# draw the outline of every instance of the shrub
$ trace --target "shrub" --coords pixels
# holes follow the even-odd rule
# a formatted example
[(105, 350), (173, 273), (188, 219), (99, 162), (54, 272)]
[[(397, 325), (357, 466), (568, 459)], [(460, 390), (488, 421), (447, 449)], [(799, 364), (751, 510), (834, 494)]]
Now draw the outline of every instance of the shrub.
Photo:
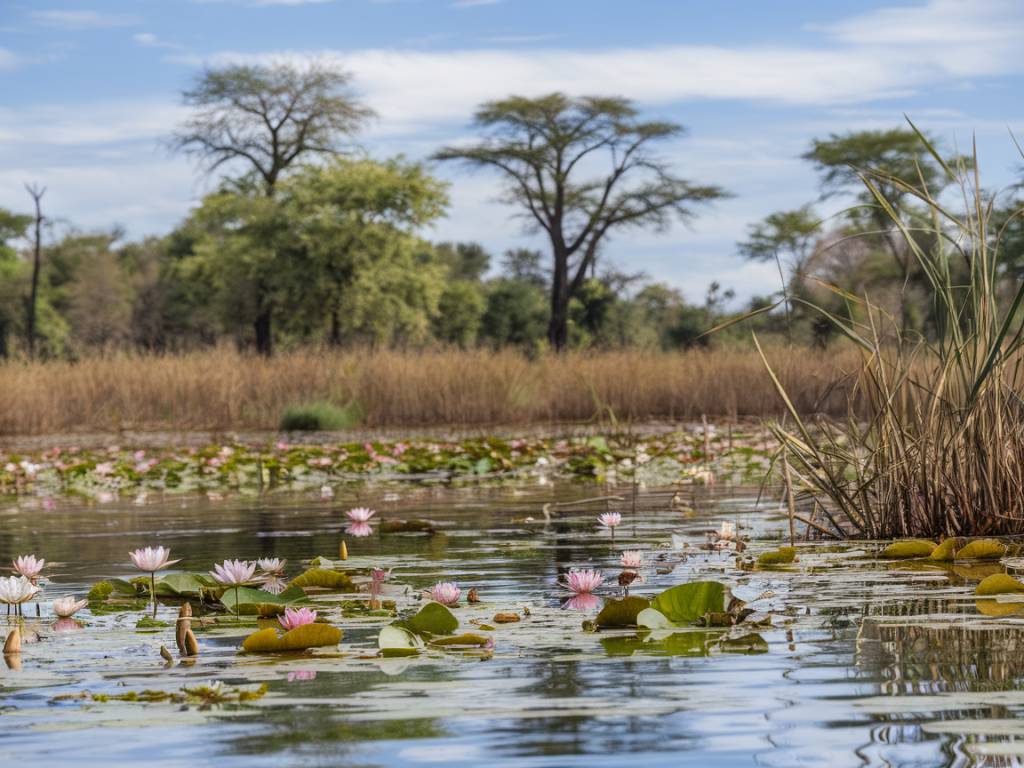
[(337, 431), (351, 428), (359, 424), (361, 416), (356, 407), (351, 405), (340, 407), (325, 401), (291, 405), (285, 408), (280, 421), (280, 430), (285, 431)]

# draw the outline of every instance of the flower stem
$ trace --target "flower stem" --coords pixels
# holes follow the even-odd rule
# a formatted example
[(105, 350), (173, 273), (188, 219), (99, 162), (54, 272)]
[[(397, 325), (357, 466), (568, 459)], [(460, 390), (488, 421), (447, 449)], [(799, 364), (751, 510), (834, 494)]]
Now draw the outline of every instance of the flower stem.
[(155, 572), (151, 572), (151, 597), (153, 604), (153, 618), (155, 619), (157, 615), (157, 604), (155, 592)]

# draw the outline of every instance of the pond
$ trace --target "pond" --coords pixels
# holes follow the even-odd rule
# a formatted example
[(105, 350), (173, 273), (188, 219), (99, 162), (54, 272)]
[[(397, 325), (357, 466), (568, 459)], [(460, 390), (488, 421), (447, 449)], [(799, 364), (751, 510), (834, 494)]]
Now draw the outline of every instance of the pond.
[[(120, 499), (105, 504), (67, 499), (44, 507), (30, 498), (9, 502), (0, 513), (0, 554), (34, 553), (48, 558), (41, 618), (27, 605), (23, 652), (0, 671), (0, 748), (7, 764), (46, 758), (62, 765), (217, 765), (488, 766), (755, 765), (1012, 765), (1024, 759), (1024, 622), (1010, 605), (996, 617), (979, 612), (972, 586), (996, 566), (883, 563), (868, 555), (871, 545), (799, 544), (799, 562), (772, 570), (738, 569), (735, 552), (706, 550), (707, 532), (734, 521), (754, 554), (778, 545), (787, 525), (776, 501), (758, 503), (757, 488), (721, 486), (644, 490), (634, 504), (630, 488), (534, 481), (460, 487), (406, 483), (356, 484), (326, 500), (313, 492), (206, 498), (193, 495)], [(493, 637), (493, 652), (461, 653), (433, 649), (414, 657), (381, 658), (376, 637), (390, 617), (341, 615), (339, 594), (313, 595), (320, 614), (345, 632), (341, 646), (279, 656), (238, 652), (254, 623), (223, 615), (197, 631), (201, 652), (193, 664), (162, 661), (159, 646), (175, 647), (173, 628), (136, 629), (143, 611), (95, 612), (87, 608), (58, 627), (49, 612), (52, 598), (84, 594), (102, 577), (135, 578), (128, 551), (157, 542), (171, 548), (177, 569), (205, 572), (223, 558), (287, 557), (290, 577), (304, 570), (313, 556), (338, 557), (340, 539), (347, 538), (351, 568), (392, 568), (383, 594), (402, 610), (419, 606), (419, 592), (444, 579), (478, 590), (481, 602), (454, 608), (461, 626)], [(570, 566), (598, 567), (610, 576), (598, 594), (614, 595), (622, 549), (643, 549), (646, 563), (629, 593), (650, 596), (694, 578), (721, 580), (757, 612), (746, 625), (657, 635), (625, 629), (585, 631), (581, 625), (595, 613), (568, 609), (559, 582)], [(266, 684), (266, 695), (245, 702), (127, 701), (103, 698), (141, 691), (178, 692), (211, 681), (249, 691)], [(377, 520), (421, 518), (435, 522), (436, 532), (347, 536), (344, 510), (357, 505), (375, 508)], [(543, 505), (618, 493), (623, 499), (562, 506), (545, 523)], [(623, 513), (614, 538), (595, 519), (607, 507)], [(484, 629), (498, 612), (516, 613), (521, 620)], [(157, 619), (174, 622), (177, 605), (161, 604)]]

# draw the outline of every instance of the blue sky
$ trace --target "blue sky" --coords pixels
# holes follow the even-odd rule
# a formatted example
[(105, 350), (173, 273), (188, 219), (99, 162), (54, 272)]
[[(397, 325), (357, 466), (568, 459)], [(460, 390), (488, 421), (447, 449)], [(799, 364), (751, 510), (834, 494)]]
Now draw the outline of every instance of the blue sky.
[[(773, 211), (800, 205), (817, 197), (815, 173), (799, 157), (812, 138), (846, 130), (898, 126), (904, 113), (952, 146), (968, 147), (976, 135), (987, 184), (1007, 186), (1020, 174), (1021, 162), (1008, 133), (1023, 136), (1024, 4), (1013, 0), (932, 0), (928, 2), (812, 2), (736, 0), (279, 0), (0, 0), (0, 207), (27, 210), (26, 180), (45, 184), (48, 212), (84, 230), (120, 225), (133, 237), (167, 232), (213, 184), (185, 159), (168, 154), (161, 143), (184, 115), (178, 95), (205, 63), (314, 59), (352, 71), (360, 97), (380, 115), (360, 139), (370, 154), (425, 158), (441, 144), (467, 139), (474, 105), (512, 93), (538, 94), (553, 91), (629, 95), (650, 115), (675, 120), (688, 127), (688, 136), (662, 149), (679, 174), (698, 182), (723, 184), (736, 196), (711, 208), (689, 227), (626, 234), (609, 242), (605, 255), (619, 267), (674, 284), (695, 300), (714, 278), (744, 297), (772, 289), (777, 278), (769, 265), (745, 263), (734, 251), (748, 224)], [(493, 251), (541, 243), (498, 200), (497, 177), (442, 166), (437, 173), (452, 182), (450, 215), (428, 234), (435, 239), (480, 240)]]

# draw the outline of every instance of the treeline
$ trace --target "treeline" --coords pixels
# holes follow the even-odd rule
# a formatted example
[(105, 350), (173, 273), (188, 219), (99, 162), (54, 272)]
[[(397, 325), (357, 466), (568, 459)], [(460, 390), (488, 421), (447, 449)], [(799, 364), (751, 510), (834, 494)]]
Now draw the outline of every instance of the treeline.
[[(347, 74), (315, 68), (234, 66), (205, 72), (183, 97), (193, 116), (173, 135), (173, 145), (213, 170), (229, 171), (218, 186), (168, 235), (127, 242), (120, 231), (86, 232), (59, 226), (44, 215), (45, 189), (29, 187), (36, 210), (28, 216), (0, 210), (0, 355), (77, 358), (98, 350), (186, 351), (230, 342), (269, 355), (275, 348), (313, 344), (412, 348), (439, 345), (545, 349), (634, 347), (672, 349), (710, 345), (755, 329), (800, 343), (828, 346), (835, 326), (822, 311), (856, 320), (858, 295), (889, 311), (901, 329), (928, 335), (938, 322), (915, 250), (948, 249), (948, 269), (958, 275), (957, 243), (940, 242), (941, 227), (912, 225), (932, 213), (915, 207), (913, 190), (925, 188), (937, 198), (974, 159), (946, 155), (935, 141), (912, 128), (848, 133), (814, 141), (805, 155), (822, 180), (812, 204), (776, 213), (753, 225), (737, 245), (738, 254), (775, 264), (780, 280), (731, 317), (751, 316), (746, 323), (709, 336), (707, 331), (727, 323), (731, 291), (715, 282), (695, 301), (645, 275), (613, 268), (605, 256), (613, 235), (629, 229), (665, 227), (730, 194), (725, 189), (680, 178), (655, 150), (681, 134), (681, 125), (643, 118), (628, 99), (554, 94), (538, 98), (510, 97), (482, 105), (475, 117), (478, 141), (439, 149), (432, 160), (489, 169), (502, 180), (505, 199), (548, 241), (546, 249), (490, 254), (476, 243), (434, 243), (422, 234), (448, 210), (447, 185), (433, 176), (429, 165), (400, 158), (376, 160), (359, 151), (353, 140), (372, 113), (351, 94)], [(1020, 198), (992, 195), (991, 265), (1010, 290), (1024, 271), (1024, 238)], [(838, 216), (822, 221), (815, 205), (836, 194), (854, 203)], [(910, 227), (897, 229), (892, 210)]]

